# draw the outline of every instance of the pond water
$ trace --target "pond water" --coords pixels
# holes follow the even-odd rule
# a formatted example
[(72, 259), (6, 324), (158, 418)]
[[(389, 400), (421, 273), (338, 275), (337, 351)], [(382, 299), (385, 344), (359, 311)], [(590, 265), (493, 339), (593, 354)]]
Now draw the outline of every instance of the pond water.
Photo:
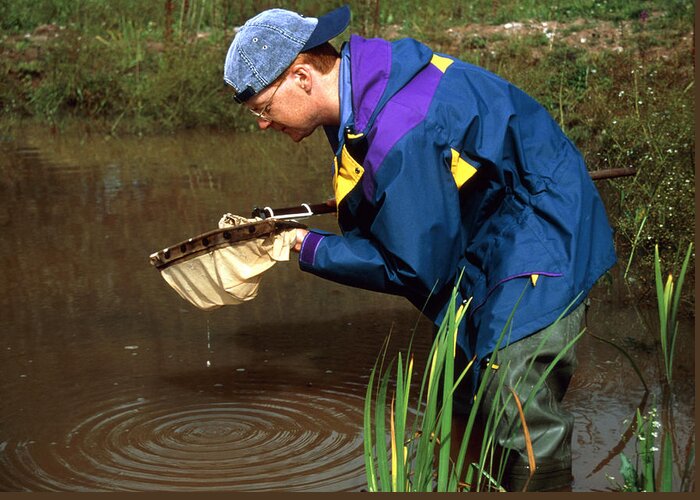
[[(51, 133), (45, 129), (25, 128), (0, 138), (0, 281), (0, 491), (270, 491), (358, 491), (366, 487), (362, 447), (362, 408), (367, 378), (387, 334), (392, 333), (392, 349), (405, 351), (413, 331), (416, 356), (427, 353), (432, 329), (408, 303), (398, 298), (336, 285), (299, 271), (296, 261), (280, 263), (265, 274), (258, 297), (251, 302), (204, 313), (180, 298), (147, 261), (151, 252), (216, 227), (223, 212), (247, 215), (257, 205), (283, 206), (322, 201), (331, 196), (329, 150), (318, 134), (301, 145), (271, 134), (223, 134), (198, 131), (162, 137), (117, 139), (84, 133)], [(651, 403), (658, 374), (655, 340), (647, 311), (601, 285), (594, 293), (588, 319), (589, 332), (622, 345), (642, 369), (653, 393), (647, 396), (628, 359), (615, 348), (586, 334), (578, 346), (580, 364), (565, 402), (576, 415), (573, 491), (608, 490), (607, 473), (619, 479), (619, 450), (633, 455), (632, 443), (622, 439), (637, 405)], [(694, 434), (694, 345), (692, 324), (684, 324), (674, 375), (678, 383), (672, 400), (678, 464), (684, 464), (689, 440)], [(327, 215), (304, 221), (313, 226), (335, 231), (334, 217)]]

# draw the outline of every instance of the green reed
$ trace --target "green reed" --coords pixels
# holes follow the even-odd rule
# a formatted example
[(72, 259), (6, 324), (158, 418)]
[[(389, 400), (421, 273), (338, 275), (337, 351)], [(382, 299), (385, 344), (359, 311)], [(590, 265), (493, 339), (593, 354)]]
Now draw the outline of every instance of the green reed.
[(674, 284), (673, 275), (669, 274), (664, 285), (661, 270), (661, 261), (657, 244), (655, 248), (655, 276), (659, 321), (659, 330), (663, 364), (667, 383), (672, 386), (672, 377), (676, 344), (679, 328), (678, 315), (682, 288), (686, 275), (693, 248), (692, 242), (688, 247), (677, 281)]
[[(674, 492), (674, 458), (675, 428), (673, 416), (672, 393), (674, 360), (679, 332), (679, 315), (681, 292), (691, 258), (693, 246), (691, 242), (688, 247), (680, 270), (675, 281), (671, 272), (664, 281), (661, 269), (661, 260), (657, 243), (654, 253), (654, 271), (659, 325), (658, 329), (662, 372), (661, 387), (664, 397), (661, 406), (654, 403), (649, 411), (643, 413), (644, 404), (637, 408), (632, 424), (634, 443), (634, 458), (629, 458), (626, 453), (620, 452), (620, 472), (623, 482), (615, 483), (614, 478), (608, 477), (618, 490), (637, 492)], [(694, 468), (694, 443), (692, 439), (687, 445), (684, 467), (680, 474), (681, 482), (678, 491), (684, 491), (689, 486), (685, 483)], [(632, 359), (623, 349), (609, 341), (599, 338), (617, 348), (629, 359), (643, 384), (646, 392), (644, 402), (650, 390)]]
[[(673, 468), (674, 462), (672, 429), (663, 429), (657, 406), (653, 406), (648, 412), (643, 415), (639, 407), (636, 411), (633, 424), (635, 441), (634, 446), (634, 457), (630, 458), (624, 453), (620, 452), (620, 471), (622, 483), (616, 483), (614, 477), (607, 477), (616, 487), (619, 491), (630, 492), (673, 492)], [(692, 444), (683, 473), (684, 478), (690, 476), (690, 470), (694, 465), (694, 446)], [(679, 491), (685, 491), (682, 483)]]
[[(439, 328), (428, 355), (415, 406), (410, 405), (414, 400), (411, 395), (414, 372), (414, 358), (409, 349), (405, 357), (399, 352), (395, 362), (387, 362), (388, 338), (371, 372), (365, 396), (364, 413), (364, 453), (368, 490), (372, 492), (408, 492), (505, 491), (501, 484), (508, 452), (499, 455), (495, 436), (498, 423), (504, 418), (505, 405), (513, 403), (517, 406), (520, 419), (510, 432), (523, 432), (533, 473), (537, 466), (527, 431), (527, 408), (530, 397), (522, 403), (516, 394), (519, 382), (513, 387), (508, 387), (503, 383), (509, 366), (497, 366), (498, 351), (509, 331), (518, 300), (498, 340), (490, 363), (485, 366), (466, 422), (461, 443), (451, 442), (454, 429), (453, 412), (453, 398), (458, 386), (473, 367), (473, 359), (461, 373), (455, 373), (455, 360), (458, 330), (469, 306), (469, 300), (458, 304), (456, 287), (452, 296), (452, 304)], [(541, 388), (550, 372), (564, 355), (583, 336), (583, 330), (551, 361), (529, 393), (534, 396)], [(482, 404), (490, 404), (489, 411), (483, 425), (483, 434), (470, 442), (476, 423), (478, 411)], [(500, 397), (488, 402), (483, 401), (488, 383), (497, 383), (497, 394), (504, 392), (508, 395), (503, 406), (499, 405)], [(478, 446), (478, 461), (466, 463), (470, 444)], [(539, 348), (548, 340), (543, 338)]]
[[(646, 415), (642, 415), (639, 409), (636, 410), (635, 419), (636, 428), (635, 457), (634, 462), (624, 453), (620, 453), (621, 465), (620, 470), (623, 481), (623, 485), (617, 485), (621, 491), (647, 492), (657, 492), (655, 458), (655, 452), (659, 450), (656, 446), (656, 439), (661, 425), (657, 418), (657, 408), (652, 408)], [(662, 481), (662, 487), (659, 491), (671, 491), (669, 482), (671, 478), (670, 476)], [(671, 462), (664, 461), (664, 469), (670, 471)], [(665, 444), (664, 453), (665, 457), (669, 448)], [(665, 438), (664, 443), (668, 443)]]

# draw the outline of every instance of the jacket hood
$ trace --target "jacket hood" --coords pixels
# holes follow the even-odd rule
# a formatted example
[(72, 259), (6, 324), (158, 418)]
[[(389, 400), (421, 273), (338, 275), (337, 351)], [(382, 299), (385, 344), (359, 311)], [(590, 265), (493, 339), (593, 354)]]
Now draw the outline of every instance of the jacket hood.
[(352, 106), (355, 119), (355, 131), (365, 131), (386, 102), (404, 86), (431, 61), (433, 53), (428, 47), (413, 39), (408, 38), (393, 42), (380, 39), (366, 39), (353, 34), (349, 41), (351, 57), (351, 73), (353, 77), (353, 87)]

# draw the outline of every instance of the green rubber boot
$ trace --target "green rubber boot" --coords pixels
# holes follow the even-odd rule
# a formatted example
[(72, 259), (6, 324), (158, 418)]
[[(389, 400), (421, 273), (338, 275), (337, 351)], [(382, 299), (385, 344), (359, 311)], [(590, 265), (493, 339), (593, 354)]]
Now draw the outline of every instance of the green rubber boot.
[[(532, 400), (526, 403), (529, 394), (550, 363), (581, 330), (586, 305), (582, 304), (557, 323), (500, 350), (490, 359), (484, 360), (484, 367), (489, 363), (498, 367), (490, 373), (490, 380), (484, 396), (479, 418), (483, 423), (487, 417), (492, 405), (497, 405), (496, 410), (504, 410), (495, 431), (500, 453), (505, 455), (505, 471), (500, 483), (508, 491), (542, 491), (570, 489), (572, 480), (571, 445), (574, 420), (573, 415), (563, 409), (561, 403), (577, 364), (574, 347), (570, 348), (548, 375), (543, 384)], [(509, 388), (514, 388), (522, 405), (535, 459), (535, 470), (532, 476), (528, 458), (526, 442), (517, 405)], [(463, 414), (468, 408), (464, 401), (455, 398), (455, 409)], [(505, 377), (502, 390), (498, 393), (499, 377)], [(456, 365), (463, 364), (466, 360), (457, 357)]]

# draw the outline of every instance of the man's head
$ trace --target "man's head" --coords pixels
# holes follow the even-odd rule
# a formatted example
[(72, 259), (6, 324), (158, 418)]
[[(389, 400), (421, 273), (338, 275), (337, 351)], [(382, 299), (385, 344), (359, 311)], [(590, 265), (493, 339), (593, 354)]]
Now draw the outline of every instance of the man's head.
[(346, 5), (318, 18), (307, 17), (282, 9), (273, 9), (267, 10), (248, 20), (238, 31), (229, 48), (224, 66), (224, 80), (235, 89), (237, 102), (245, 102), (265, 89), (287, 70), (300, 54), (322, 45), (340, 34), (347, 28), (350, 18), (350, 10)]

